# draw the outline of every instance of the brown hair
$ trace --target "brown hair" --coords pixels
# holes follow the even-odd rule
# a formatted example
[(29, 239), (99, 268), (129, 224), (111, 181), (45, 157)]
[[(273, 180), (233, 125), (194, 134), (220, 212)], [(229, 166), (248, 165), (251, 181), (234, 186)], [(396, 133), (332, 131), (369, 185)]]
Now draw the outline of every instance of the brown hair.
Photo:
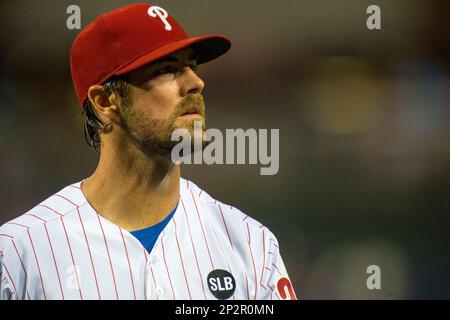
[[(93, 148), (94, 151), (98, 152), (100, 148), (100, 134), (108, 130), (111, 126), (110, 122), (105, 124), (96, 113), (95, 109), (89, 100), (87, 98), (83, 105), (84, 129), (84, 133), (85, 139), (88, 145)], [(119, 97), (120, 107), (131, 107), (132, 103), (132, 93), (130, 85), (127, 81), (126, 77), (113, 77), (111, 78), (103, 84), (103, 90), (106, 94), (110, 94), (114, 93)]]

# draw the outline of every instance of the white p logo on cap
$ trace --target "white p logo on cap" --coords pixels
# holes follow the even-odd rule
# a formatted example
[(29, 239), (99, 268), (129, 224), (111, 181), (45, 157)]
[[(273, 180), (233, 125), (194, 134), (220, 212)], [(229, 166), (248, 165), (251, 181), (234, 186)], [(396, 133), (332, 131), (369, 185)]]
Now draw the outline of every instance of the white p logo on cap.
[(167, 11), (162, 8), (158, 6), (151, 6), (148, 10), (148, 15), (152, 17), (158, 17), (163, 22), (165, 26), (165, 30), (170, 31), (172, 30), (172, 27), (167, 20), (168, 15)]

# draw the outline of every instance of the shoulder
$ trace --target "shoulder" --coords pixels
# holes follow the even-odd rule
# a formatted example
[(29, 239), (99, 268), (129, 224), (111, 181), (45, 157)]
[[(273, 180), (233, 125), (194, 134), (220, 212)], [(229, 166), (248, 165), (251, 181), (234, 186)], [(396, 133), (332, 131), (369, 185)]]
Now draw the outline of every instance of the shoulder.
[(232, 205), (224, 203), (214, 198), (207, 192), (191, 181), (182, 178), (181, 181), (182, 195), (183, 191), (186, 197), (191, 197), (197, 204), (202, 206), (205, 210), (206, 215), (205, 217), (210, 222), (214, 223), (218, 226), (222, 226), (227, 231), (233, 230), (242, 234), (247, 238), (247, 240), (253, 236), (263, 237), (273, 242), (278, 245), (277, 239), (270, 229), (254, 218), (240, 209)]
[(80, 186), (81, 182), (78, 182), (65, 187), (49, 197), (31, 209), (16, 218), (5, 223), (0, 228), (0, 253), (4, 250), (12, 243), (26, 237), (29, 231), (34, 228), (38, 228), (43, 225), (47, 224), (73, 212), (86, 201), (82, 194)]

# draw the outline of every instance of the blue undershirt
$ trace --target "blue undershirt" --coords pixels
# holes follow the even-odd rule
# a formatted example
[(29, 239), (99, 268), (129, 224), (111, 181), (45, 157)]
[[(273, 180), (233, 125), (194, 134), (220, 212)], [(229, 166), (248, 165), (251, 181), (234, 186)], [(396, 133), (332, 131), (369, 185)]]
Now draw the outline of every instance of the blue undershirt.
[(133, 236), (137, 238), (148, 252), (150, 253), (154, 246), (158, 237), (165, 227), (169, 222), (175, 213), (178, 206), (178, 202), (175, 208), (164, 220), (157, 224), (146, 228), (130, 232)]

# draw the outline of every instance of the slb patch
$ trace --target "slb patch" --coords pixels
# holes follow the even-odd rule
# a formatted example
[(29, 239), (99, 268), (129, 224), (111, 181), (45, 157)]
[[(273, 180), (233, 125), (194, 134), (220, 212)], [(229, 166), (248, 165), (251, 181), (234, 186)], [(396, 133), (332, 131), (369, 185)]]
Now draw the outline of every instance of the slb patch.
[(207, 282), (211, 293), (218, 299), (223, 300), (230, 298), (233, 294), (235, 290), (236, 286), (235, 280), (232, 274), (225, 270), (217, 269), (210, 272), (207, 278)]

